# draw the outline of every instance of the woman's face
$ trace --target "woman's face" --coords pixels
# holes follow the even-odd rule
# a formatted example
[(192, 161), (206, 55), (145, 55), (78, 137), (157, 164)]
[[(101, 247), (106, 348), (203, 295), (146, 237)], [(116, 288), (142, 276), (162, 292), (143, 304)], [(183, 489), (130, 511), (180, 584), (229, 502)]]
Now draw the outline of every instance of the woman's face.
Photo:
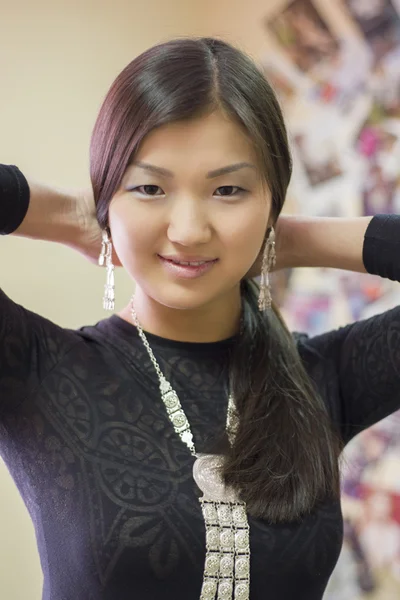
[[(121, 262), (142, 292), (156, 302), (175, 309), (196, 309), (239, 292), (240, 282), (256, 259), (262, 246), (268, 224), (271, 197), (259, 170), (255, 151), (240, 126), (229, 120), (220, 112), (196, 120), (165, 125), (151, 132), (143, 141), (132, 164), (128, 167), (120, 187), (110, 203), (109, 222), (113, 244)], [(249, 164), (220, 175), (216, 171), (241, 163)], [(203, 263), (199, 265), (176, 264), (181, 262)]]

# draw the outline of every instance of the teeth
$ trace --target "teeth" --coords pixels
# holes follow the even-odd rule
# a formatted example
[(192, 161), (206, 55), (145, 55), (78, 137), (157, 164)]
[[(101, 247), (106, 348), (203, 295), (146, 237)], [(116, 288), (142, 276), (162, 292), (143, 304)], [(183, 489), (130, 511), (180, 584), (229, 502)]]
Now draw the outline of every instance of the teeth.
[(195, 262), (172, 261), (176, 264), (188, 266), (199, 266), (205, 264), (206, 264), (207, 261)]

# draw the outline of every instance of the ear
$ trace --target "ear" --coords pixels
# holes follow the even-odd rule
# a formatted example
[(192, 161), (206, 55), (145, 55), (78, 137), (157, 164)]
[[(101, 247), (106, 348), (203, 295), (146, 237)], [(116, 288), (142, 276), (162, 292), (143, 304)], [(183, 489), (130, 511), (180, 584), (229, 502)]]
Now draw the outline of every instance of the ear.
[(109, 225), (107, 225), (104, 230), (107, 234), (108, 238), (112, 245), (112, 261), (115, 267), (123, 266), (119, 258), (115, 249), (115, 247), (112, 240), (111, 229), (110, 231)]

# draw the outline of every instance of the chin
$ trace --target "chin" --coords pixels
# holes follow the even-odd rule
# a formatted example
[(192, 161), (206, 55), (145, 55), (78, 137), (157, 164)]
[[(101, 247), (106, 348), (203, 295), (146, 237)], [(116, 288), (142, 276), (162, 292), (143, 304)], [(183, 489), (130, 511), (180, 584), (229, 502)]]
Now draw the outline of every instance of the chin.
[(195, 294), (177, 293), (165, 294), (165, 292), (161, 294), (152, 296), (155, 301), (171, 309), (178, 310), (196, 310), (211, 304), (218, 299), (217, 297)]
[[(225, 277), (219, 272), (217, 277), (213, 274), (208, 274), (197, 279), (175, 279), (168, 277), (163, 273), (151, 273), (147, 272), (140, 276), (138, 272), (136, 278), (133, 273), (131, 275), (137, 285), (148, 298), (161, 305), (171, 309), (187, 311), (216, 306), (222, 302), (228, 306), (232, 303), (236, 304), (238, 294), (240, 297), (240, 279), (233, 276)], [(242, 274), (238, 273), (238, 277)]]
[(214, 304), (218, 304), (222, 301), (227, 304), (227, 298), (237, 293), (235, 289), (240, 290), (240, 286), (234, 289), (210, 289), (205, 285), (196, 289), (184, 288), (166, 283), (160, 290), (159, 285), (150, 288), (148, 285), (141, 289), (155, 302), (171, 309), (184, 311), (197, 310), (207, 307), (211, 308)]

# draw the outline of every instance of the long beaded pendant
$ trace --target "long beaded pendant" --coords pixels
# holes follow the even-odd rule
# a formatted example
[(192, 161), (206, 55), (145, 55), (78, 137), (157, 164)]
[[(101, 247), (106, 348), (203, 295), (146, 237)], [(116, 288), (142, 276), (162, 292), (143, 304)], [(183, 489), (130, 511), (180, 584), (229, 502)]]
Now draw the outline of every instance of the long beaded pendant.
[(196, 483), (204, 495), (200, 500), (206, 528), (206, 554), (204, 579), (200, 600), (222, 600), (234, 598), (247, 600), (249, 596), (249, 561), (250, 557), (249, 538), (249, 528), (247, 519), (245, 503), (241, 502), (235, 490), (225, 485), (221, 475), (221, 471), (223, 464), (223, 457), (216, 455), (199, 455), (193, 466), (193, 476)]
[[(195, 454), (192, 432), (177, 395), (166, 379), (160, 386), (163, 400), (170, 418), (176, 431), (196, 457), (193, 467), (193, 477), (203, 496), (199, 498), (206, 529), (206, 552), (203, 581), (200, 600), (249, 600), (250, 580), (250, 558), (249, 527), (245, 503), (240, 500), (235, 490), (225, 485), (221, 473), (224, 458), (219, 455)], [(230, 421), (234, 412), (233, 400), (230, 395), (228, 408), (227, 429), (232, 434), (233, 425)]]
[[(240, 500), (235, 490), (225, 484), (222, 477), (223, 455), (197, 454), (190, 425), (176, 392), (162, 373), (145, 335), (139, 323), (132, 303), (131, 308), (132, 316), (141, 338), (158, 375), (162, 400), (175, 431), (196, 459), (193, 466), (193, 477), (203, 496), (199, 499), (206, 529), (206, 551), (203, 580), (200, 596), (200, 600), (249, 600), (250, 588), (250, 555), (249, 526), (245, 503)], [(231, 445), (237, 431), (237, 416), (233, 399), (229, 394), (226, 429)]]
[(245, 507), (243, 503), (233, 503), (208, 501), (200, 498), (206, 529), (206, 554), (203, 583), (201, 593), (200, 600), (232, 600), (249, 600), (249, 560), (250, 556), (249, 539), (249, 529)]

